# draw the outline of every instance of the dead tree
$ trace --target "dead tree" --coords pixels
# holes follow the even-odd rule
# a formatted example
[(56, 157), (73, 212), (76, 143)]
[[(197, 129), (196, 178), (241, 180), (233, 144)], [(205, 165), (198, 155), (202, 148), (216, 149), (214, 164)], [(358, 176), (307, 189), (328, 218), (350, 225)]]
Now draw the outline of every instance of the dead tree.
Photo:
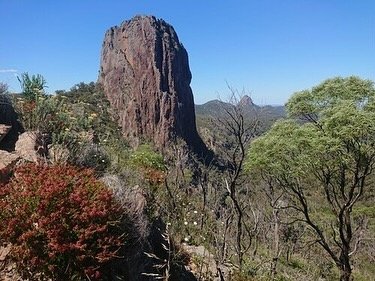
[(249, 97), (245, 95), (241, 96), (237, 91), (229, 87), (231, 95), (228, 103), (223, 103), (219, 115), (215, 117), (214, 123), (216, 124), (218, 131), (222, 134), (223, 140), (219, 145), (220, 155), (224, 161), (225, 171), (225, 185), (229, 199), (233, 205), (235, 216), (234, 220), (236, 225), (235, 251), (238, 258), (238, 267), (242, 267), (244, 253), (250, 248), (251, 243), (244, 244), (243, 239), (244, 235), (252, 236), (254, 229), (250, 229), (249, 225), (244, 220), (247, 216), (245, 208), (241, 202), (239, 190), (245, 182), (243, 175), (243, 166), (248, 146), (251, 140), (256, 136), (259, 126), (259, 120), (257, 116), (256, 108)]

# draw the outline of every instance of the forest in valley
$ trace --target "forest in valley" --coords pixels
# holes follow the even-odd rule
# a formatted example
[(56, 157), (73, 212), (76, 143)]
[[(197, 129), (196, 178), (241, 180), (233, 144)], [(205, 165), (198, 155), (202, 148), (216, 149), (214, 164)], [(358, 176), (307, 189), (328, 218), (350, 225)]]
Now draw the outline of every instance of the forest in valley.
[[(46, 94), (47, 81), (42, 76), (24, 73), (19, 77), (22, 93), (9, 93), (6, 84), (1, 84), (0, 123), (17, 127), (17, 134), (28, 134), (33, 141), (37, 159), (31, 161), (25, 156), (17, 158), (17, 163), (0, 176), (0, 245), (5, 257), (0, 259), (0, 275), (9, 276), (7, 280), (216, 280), (251, 281), (270, 280), (319, 280), (364, 281), (375, 280), (375, 208), (374, 204), (375, 126), (375, 82), (354, 76), (330, 78), (308, 89), (292, 94), (284, 107), (260, 106), (253, 104), (244, 93), (228, 87), (227, 100), (210, 102), (195, 108), (198, 131), (210, 152), (209, 156), (193, 153), (182, 139), (177, 139), (164, 149), (156, 148), (148, 138), (142, 139), (136, 148), (132, 148), (122, 134), (116, 115), (98, 83), (81, 83), (51, 95)], [(11, 142), (5, 137), (0, 143), (0, 149), (15, 154)]]

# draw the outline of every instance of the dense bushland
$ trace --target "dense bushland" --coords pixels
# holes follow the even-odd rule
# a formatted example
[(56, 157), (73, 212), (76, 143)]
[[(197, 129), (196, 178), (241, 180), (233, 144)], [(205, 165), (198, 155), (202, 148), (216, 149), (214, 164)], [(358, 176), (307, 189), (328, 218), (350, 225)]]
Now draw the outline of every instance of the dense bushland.
[[(293, 95), (288, 104), (288, 120), (279, 121), (269, 131), (263, 132), (274, 120), (263, 120), (242, 107), (236, 91), (231, 90), (232, 98), (217, 115), (205, 116), (200, 129), (212, 133), (211, 145), (217, 156), (211, 165), (202, 164), (182, 142), (171, 145), (163, 156), (147, 142), (132, 150), (121, 136), (116, 119), (98, 85), (81, 83), (75, 86), (69, 91), (58, 91), (55, 96), (36, 95), (32, 108), (24, 108), (30, 101), (21, 95), (14, 101), (24, 122), (29, 129), (46, 133), (50, 152), (45, 163), (56, 165), (44, 169), (72, 169), (80, 172), (85, 167), (90, 167), (90, 178), (102, 177), (113, 192), (117, 203), (129, 210), (121, 212), (130, 218), (126, 226), (133, 228), (128, 236), (123, 237), (120, 231), (112, 238), (141, 247), (135, 242), (152, 243), (144, 237), (159, 235), (158, 247), (147, 247), (146, 253), (139, 253), (137, 262), (152, 266), (143, 268), (144, 278), (163, 278), (167, 280), (184, 280), (179, 273), (189, 262), (199, 280), (289, 280), (336, 280), (340, 279), (370, 280), (375, 276), (373, 239), (375, 232), (373, 200), (374, 186), (373, 165), (374, 91), (373, 82), (353, 77), (331, 79), (312, 89)], [(198, 250), (189, 257), (180, 243), (210, 254), (210, 258), (201, 255)], [(52, 187), (51, 198), (64, 202), (65, 194)], [(27, 207), (29, 219), (41, 216), (33, 204)], [(18, 187), (17, 173), (4, 191)], [(37, 269), (49, 276), (58, 271), (50, 267)], [(36, 254), (42, 242), (27, 245)], [(19, 264), (31, 268), (29, 259), (18, 259)], [(13, 234), (13, 240), (24, 239), (23, 232)], [(68, 259), (77, 259), (77, 252), (71, 251)], [(35, 225), (30, 225), (29, 233), (36, 235)], [(136, 266), (128, 260), (120, 266)], [(11, 199), (3, 194), (2, 204)], [(85, 229), (96, 228), (87, 222)], [(125, 247), (121, 253), (126, 255), (129, 248)], [(85, 263), (77, 271), (84, 272)], [(18, 198), (13, 204), (25, 202)], [(39, 179), (51, 177), (45, 173)], [(41, 251), (42, 257), (49, 253)]]

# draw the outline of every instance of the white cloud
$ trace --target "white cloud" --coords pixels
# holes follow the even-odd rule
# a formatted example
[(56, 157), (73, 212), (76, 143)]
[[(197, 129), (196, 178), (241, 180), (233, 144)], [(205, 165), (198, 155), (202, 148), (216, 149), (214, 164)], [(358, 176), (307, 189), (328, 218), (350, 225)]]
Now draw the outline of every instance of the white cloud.
[(18, 71), (19, 70), (13, 69), (0, 69), (0, 73), (17, 73)]

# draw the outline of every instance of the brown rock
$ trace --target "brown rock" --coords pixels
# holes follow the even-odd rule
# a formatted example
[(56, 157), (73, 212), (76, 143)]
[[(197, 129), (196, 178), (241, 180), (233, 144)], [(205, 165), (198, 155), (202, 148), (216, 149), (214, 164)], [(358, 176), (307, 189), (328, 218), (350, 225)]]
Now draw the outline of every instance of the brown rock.
[(0, 125), (0, 143), (4, 137), (8, 134), (12, 127), (12, 126), (1, 124)]
[(7, 181), (11, 172), (17, 163), (20, 159), (21, 158), (17, 155), (13, 153), (10, 153), (6, 151), (0, 150), (0, 183), (3, 183)]
[(9, 245), (0, 246), (0, 261), (4, 261), (7, 257), (11, 250), (12, 246), (11, 244), (7, 244)]
[(37, 151), (37, 146), (38, 134), (37, 132), (27, 131), (20, 135), (17, 142), (16, 143), (15, 153), (24, 159), (24, 160), (37, 163), (40, 157)]
[(191, 78), (187, 52), (180, 42), (172, 26), (162, 20), (149, 16), (136, 16), (132, 20), (123, 22), (119, 27), (112, 27), (106, 32), (102, 48), (100, 73), (98, 81), (103, 86), (104, 92), (113, 107), (119, 115), (119, 121), (124, 135), (133, 146), (137, 146), (142, 139), (153, 141), (157, 147), (163, 149), (178, 137), (183, 139), (195, 152), (202, 154), (207, 150), (197, 132), (195, 120), (195, 111), (192, 91), (190, 87)]

